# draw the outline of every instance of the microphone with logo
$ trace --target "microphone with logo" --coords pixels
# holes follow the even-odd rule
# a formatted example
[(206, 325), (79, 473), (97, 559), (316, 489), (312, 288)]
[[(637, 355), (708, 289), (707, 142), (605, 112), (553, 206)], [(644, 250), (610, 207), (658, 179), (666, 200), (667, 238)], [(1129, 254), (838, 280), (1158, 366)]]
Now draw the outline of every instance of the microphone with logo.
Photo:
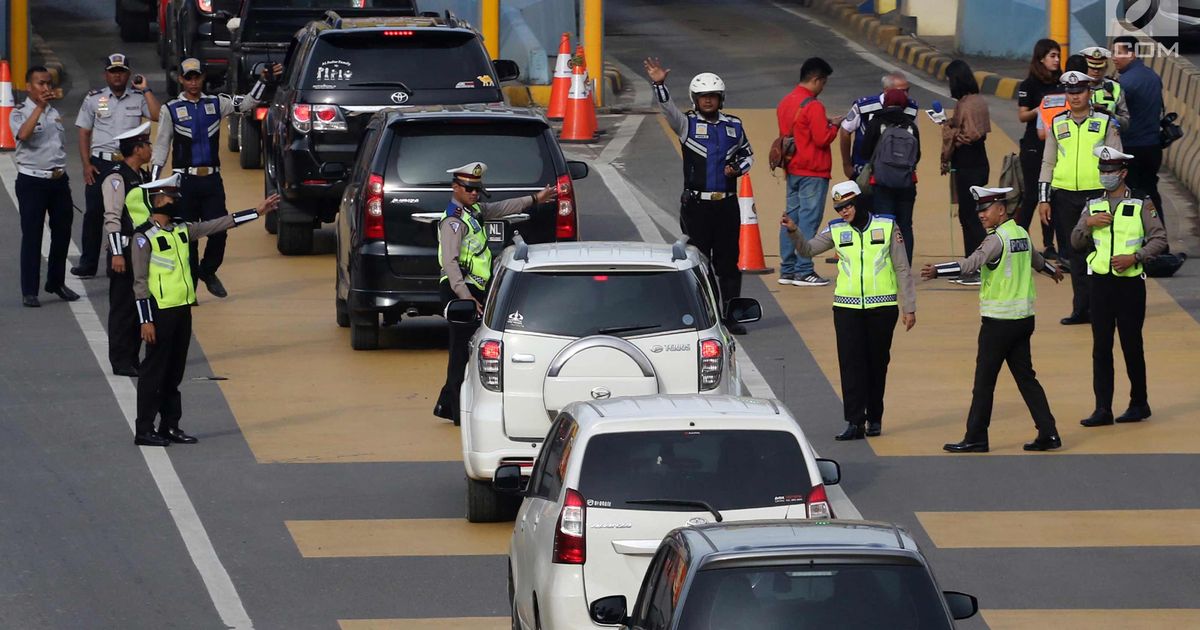
[(931, 109), (926, 109), (925, 112), (934, 123), (940, 125), (944, 124), (947, 120), (942, 105), (939, 100), (934, 100), (931, 105)]

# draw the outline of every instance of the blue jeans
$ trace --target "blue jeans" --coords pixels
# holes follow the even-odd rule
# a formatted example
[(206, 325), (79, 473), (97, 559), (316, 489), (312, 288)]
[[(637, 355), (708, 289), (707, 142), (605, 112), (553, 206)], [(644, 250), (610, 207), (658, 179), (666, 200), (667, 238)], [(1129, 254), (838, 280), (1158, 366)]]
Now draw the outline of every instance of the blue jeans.
[[(786, 180), (787, 187), (786, 210), (788, 216), (795, 222), (807, 240), (816, 236), (822, 222), (825, 199), (829, 186), (829, 178), (805, 176), (797, 176), (789, 174)], [(794, 274), (801, 277), (814, 272), (812, 259), (798, 256), (787, 235), (785, 229), (781, 227), (780, 232), (781, 274)]]

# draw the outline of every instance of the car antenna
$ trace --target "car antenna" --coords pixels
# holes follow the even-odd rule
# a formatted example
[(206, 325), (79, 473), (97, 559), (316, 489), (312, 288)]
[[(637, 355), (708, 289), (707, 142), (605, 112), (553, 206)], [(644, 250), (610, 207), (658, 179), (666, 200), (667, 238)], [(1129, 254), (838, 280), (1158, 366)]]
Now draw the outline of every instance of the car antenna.
[(513, 242), (515, 248), (514, 259), (529, 262), (528, 245), (518, 231), (514, 231)]
[(672, 246), (672, 262), (680, 260), (687, 260), (687, 255), (686, 248), (689, 240), (689, 236), (685, 234), (680, 237)]

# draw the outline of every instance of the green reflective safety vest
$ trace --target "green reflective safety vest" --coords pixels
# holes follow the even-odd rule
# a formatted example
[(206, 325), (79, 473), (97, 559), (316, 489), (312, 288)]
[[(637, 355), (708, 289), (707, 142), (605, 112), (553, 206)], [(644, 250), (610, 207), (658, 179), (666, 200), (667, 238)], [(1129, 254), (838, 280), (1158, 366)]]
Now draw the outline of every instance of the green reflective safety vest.
[(150, 220), (151, 210), (148, 198), (148, 194), (146, 190), (139, 187), (129, 190), (125, 197), (125, 210), (131, 222), (133, 228), (137, 228)]
[(898, 280), (892, 264), (891, 251), (894, 223), (892, 217), (885, 215), (873, 215), (865, 230), (860, 232), (842, 219), (835, 219), (828, 224), (838, 256), (838, 273), (834, 294), (834, 307), (863, 309), (897, 305)]
[(1036, 290), (1033, 280), (1031, 245), (1028, 233), (1010, 218), (993, 232), (1000, 237), (1003, 247), (1001, 257), (994, 265), (986, 264), (981, 268), (980, 311), (982, 316), (995, 319), (1012, 320), (1023, 319), (1034, 315), (1034, 304), (1036, 297)]
[[(1105, 79), (1102, 85), (1091, 92), (1091, 100), (1092, 102), (1103, 107), (1110, 112), (1116, 115), (1116, 104), (1122, 92), (1122, 88), (1119, 82), (1109, 79)], [(1108, 89), (1111, 87), (1111, 95)]]
[(1072, 191), (1102, 190), (1099, 177), (1099, 158), (1093, 154), (1094, 147), (1104, 143), (1111, 117), (1099, 112), (1093, 112), (1080, 123), (1076, 123), (1068, 111), (1052, 119), (1051, 127), (1057, 141), (1057, 160), (1054, 167), (1051, 185), (1056, 189)]
[[(458, 209), (452, 203), (443, 221), (452, 216), (457, 216), (466, 227), (466, 232), (463, 236), (458, 257), (459, 266), (462, 271), (465, 281), (481, 290), (486, 290), (492, 271), (492, 254), (487, 245), (486, 233), (476, 214), (482, 212), (477, 203), (470, 209), (464, 207), (461, 213), (451, 214)], [(439, 237), (438, 256), (439, 267), (443, 269), (445, 260), (441, 241)], [(439, 281), (444, 281), (449, 278), (443, 272)]]
[(139, 234), (134, 238), (146, 238), (151, 246), (151, 252), (147, 282), (147, 287), (159, 309), (163, 309), (189, 305), (195, 302), (195, 291), (190, 267), (189, 236), (187, 224), (175, 224), (170, 231), (154, 226)]
[[(1140, 262), (1121, 272), (1117, 272), (1111, 268), (1111, 258), (1120, 255), (1132, 255), (1144, 244), (1145, 234), (1142, 221), (1143, 200), (1131, 197), (1120, 200), (1110, 226), (1091, 228), (1091, 234), (1095, 249), (1087, 258), (1091, 274), (1108, 274), (1125, 277), (1141, 276), (1143, 270)], [(1090, 216), (1110, 212), (1110, 203), (1106, 196), (1089, 202), (1087, 209)]]

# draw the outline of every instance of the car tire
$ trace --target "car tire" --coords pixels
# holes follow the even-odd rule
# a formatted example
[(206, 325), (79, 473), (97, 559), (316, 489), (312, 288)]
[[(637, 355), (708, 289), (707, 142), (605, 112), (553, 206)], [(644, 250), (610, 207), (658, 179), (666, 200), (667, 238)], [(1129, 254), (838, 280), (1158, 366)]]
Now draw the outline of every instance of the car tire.
[(519, 507), (519, 501), (514, 501), (515, 497), (504, 495), (496, 491), (490, 481), (483, 481), (467, 478), (467, 520), (474, 523), (499, 522), (513, 520)]
[(241, 115), (239, 125), (239, 139), (240, 147), (239, 162), (243, 169), (260, 169), (263, 165), (263, 155), (261, 139), (261, 125), (253, 116)]
[(240, 151), (240, 121), (242, 116), (234, 114), (228, 117), (227, 133), (227, 147), (229, 151), (236, 153)]
[(127, 12), (123, 13), (118, 13), (118, 21), (120, 37), (124, 42), (142, 42), (150, 40), (150, 16), (144, 13), (132, 12)]
[(277, 249), (282, 255), (289, 256), (307, 255), (312, 253), (313, 247), (313, 232), (312, 223), (308, 221), (293, 221), (285, 220), (289, 217), (280, 216), (277, 220)]
[(350, 327), (351, 323), (350, 318), (347, 301), (340, 298), (335, 298), (335, 317), (337, 325), (342, 328)]
[(349, 313), (350, 325), (351, 346), (353, 350), (361, 351), (375, 350), (379, 348), (379, 336), (380, 330), (378, 313), (369, 312), (367, 313)]
[(266, 216), (264, 220), (264, 228), (267, 233), (273, 235), (277, 235), (278, 231), (278, 225), (279, 225), (277, 213), (271, 213)]

